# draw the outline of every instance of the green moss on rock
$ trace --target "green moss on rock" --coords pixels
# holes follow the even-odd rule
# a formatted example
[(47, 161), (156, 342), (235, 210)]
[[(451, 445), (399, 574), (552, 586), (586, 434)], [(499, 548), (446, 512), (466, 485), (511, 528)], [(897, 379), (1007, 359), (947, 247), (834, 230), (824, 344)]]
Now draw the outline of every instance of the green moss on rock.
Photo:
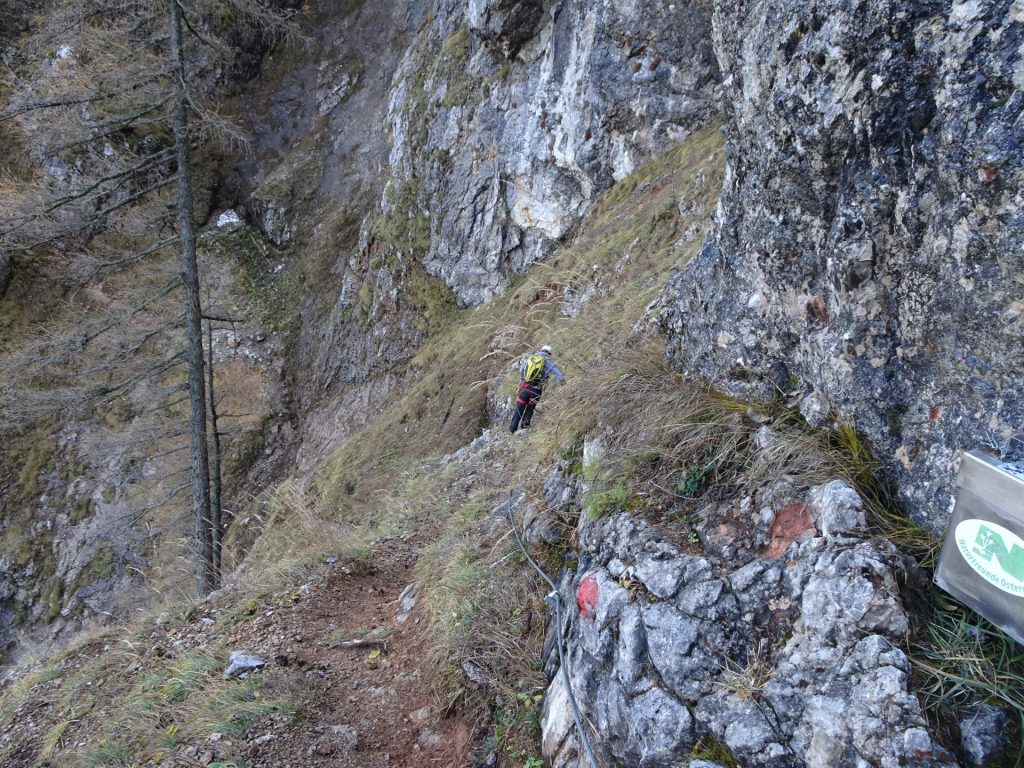
[(51, 464), (56, 450), (56, 445), (52, 436), (37, 431), (27, 443), (21, 453), (11, 456), (20, 466), (16, 480), (20, 498), (24, 501), (29, 501), (38, 496), (41, 490), (39, 478), (45, 468)]
[(78, 585), (82, 585), (108, 578), (112, 575), (114, 570), (115, 556), (113, 549), (109, 544), (103, 544), (97, 550), (77, 580)]
[(47, 623), (52, 623), (60, 614), (63, 604), (63, 583), (59, 578), (53, 577), (43, 591), (43, 602), (45, 609), (44, 617)]
[[(223, 260), (235, 263), (239, 269), (240, 285), (251, 309), (264, 327), (272, 331), (281, 332), (291, 329), (297, 321), (298, 309), (301, 298), (299, 270), (292, 265), (277, 261), (279, 255), (263, 237), (249, 227), (242, 226), (228, 232), (212, 231), (203, 234), (200, 245), (203, 250)], [(284, 265), (277, 271), (278, 264)]]

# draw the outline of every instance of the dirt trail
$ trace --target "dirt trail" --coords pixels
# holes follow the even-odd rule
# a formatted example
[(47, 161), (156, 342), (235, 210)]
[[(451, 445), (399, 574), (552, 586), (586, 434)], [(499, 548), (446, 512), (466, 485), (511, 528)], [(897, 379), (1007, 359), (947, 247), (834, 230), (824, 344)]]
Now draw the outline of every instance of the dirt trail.
[[(34, 686), (6, 733), (0, 734), (2, 768), (55, 768), (59, 765), (156, 765), (162, 768), (200, 768), (213, 764), (247, 768), (390, 767), (417, 768), (499, 764), (500, 759), (475, 726), (456, 715), (442, 719), (437, 714), (430, 661), (431, 639), (422, 602), (405, 591), (416, 582), (415, 566), (421, 552), (440, 537), (437, 526), (427, 525), (404, 535), (377, 541), (368, 565), (342, 559), (307, 570), (309, 580), (245, 603), (241, 584), (223, 590), (179, 617), (163, 613), (154, 621), (96, 637), (52, 668), (57, 674)], [(267, 665), (249, 674), (259, 679), (260, 702), (287, 702), (299, 709), (296, 717), (262, 713), (241, 733), (216, 726), (217, 709), (202, 709), (224, 692), (205, 694), (201, 687), (172, 702), (162, 690), (193, 665), (205, 671), (208, 658), (215, 658), (212, 674), (218, 677), (227, 664), (227, 651), (239, 651), (261, 657)], [(459, 469), (442, 491), (446, 504), (458, 509), (478, 486), (489, 504), (487, 489), (509, 487), (520, 441), (502, 433), (452, 460)], [(125, 760), (98, 763), (91, 757), (107, 739), (118, 740), (116, 722), (132, 723), (118, 707), (131, 706), (133, 697), (156, 704), (151, 716), (163, 718), (153, 734), (124, 734)], [(386, 639), (379, 655), (370, 647), (343, 648), (343, 640)], [(172, 747), (162, 743), (161, 734), (179, 723), (184, 731)], [(191, 721), (189, 706), (195, 706), (209, 725)], [(82, 690), (82, 698), (68, 701), (70, 690)], [(503, 520), (498, 522), (501, 537), (506, 533)]]
[[(410, 607), (413, 595), (401, 593), (414, 581), (413, 569), (419, 544), (428, 535), (422, 532), (382, 542), (376, 554), (372, 573), (353, 573), (340, 564), (332, 568), (323, 582), (304, 587), (290, 608), (255, 618), (237, 632), (238, 644), (269, 661), (263, 672), (269, 697), (283, 689), (299, 699), (303, 712), (293, 722), (279, 717), (264, 717), (246, 732), (244, 752), (251, 768), (308, 768), (322, 766), (373, 768), (393, 765), (408, 768), (468, 765), (470, 730), (460, 719), (437, 720), (429, 675), (422, 667), (428, 648), (427, 626), (418, 606)], [(342, 649), (337, 642), (365, 637), (386, 638), (386, 648), (378, 655), (369, 647)]]
[[(175, 647), (180, 654), (202, 651), (214, 637), (227, 642), (227, 648), (260, 656), (268, 664), (251, 674), (262, 678), (261, 696), (266, 700), (287, 700), (299, 708), (298, 716), (262, 715), (242, 734), (207, 734), (155, 759), (162, 768), (199, 768), (212, 764), (253, 768), (431, 768), (469, 765), (471, 729), (459, 718), (437, 718), (429, 670), (423, 669), (430, 647), (425, 619), (412, 591), (402, 594), (414, 580), (414, 567), (422, 543), (430, 540), (430, 532), (418, 531), (403, 537), (383, 540), (375, 550), (372, 570), (361, 570), (337, 561), (310, 582), (256, 607), (254, 615), (226, 630), (228, 638), (213, 630), (227, 604), (228, 592), (201, 605), (188, 623), (154, 631), (146, 643), (154, 654), (159, 646)], [(44, 745), (52, 729), (67, 713), (61, 701), (66, 682), (59, 677), (33, 687), (30, 700), (17, 710), (13, 728), (0, 735), (3, 768), (54, 768), (68, 764), (63, 757), (46, 759)], [(66, 720), (60, 742), (87, 751), (99, 745), (97, 716), (103, 717), (105, 679), (90, 680), (82, 719)], [(68, 664), (73, 670), (108, 655), (112, 638), (108, 636), (84, 646)], [(339, 642), (370, 637), (387, 642), (378, 654), (373, 647), (341, 648)], [(138, 763), (89, 757), (71, 765), (119, 766)], [(127, 668), (129, 677), (142, 668)]]

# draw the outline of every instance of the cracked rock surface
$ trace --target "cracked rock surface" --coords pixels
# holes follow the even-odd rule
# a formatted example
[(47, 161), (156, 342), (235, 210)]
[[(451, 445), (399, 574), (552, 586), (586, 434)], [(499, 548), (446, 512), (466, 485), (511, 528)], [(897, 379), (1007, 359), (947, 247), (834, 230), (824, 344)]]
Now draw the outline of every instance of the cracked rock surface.
[[(952, 766), (958, 764), (930, 735), (919, 700), (910, 689), (911, 664), (899, 645), (910, 629), (899, 587), (913, 567), (887, 542), (864, 539), (848, 520), (861, 503), (854, 490), (838, 482), (809, 490), (820, 525), (843, 519), (842, 532), (825, 534), (819, 527), (772, 559), (766, 550), (736, 568), (719, 558), (683, 551), (646, 523), (623, 513), (581, 524), (579, 566), (561, 581), (564, 624), (552, 627), (549, 644), (561, 636), (567, 640), (571, 687), (586, 720), (594, 725), (590, 735), (594, 749), (613, 765), (664, 766), (684, 764), (699, 739), (721, 743), (741, 765), (770, 767), (879, 765)], [(548, 673), (553, 675), (542, 722), (545, 754), (557, 766), (577, 766), (580, 751), (555, 654), (549, 656)], [(586, 610), (576, 610), (577, 594), (586, 582), (588, 592)]]
[(432, 217), (429, 249), (424, 261), (428, 272), (444, 280), (462, 304), (479, 304), (504, 291), (513, 276), (543, 258), (578, 222), (592, 198), (660, 151), (676, 144), (717, 115), (718, 70), (710, 44), (711, 4), (703, 1), (684, 4), (570, 0), (553, 4), (521, 0), (439, 0), (431, 19), (408, 50), (393, 80), (388, 117), (392, 189), (415, 189), (418, 207)]
[(662, 320), (677, 364), (746, 394), (785, 391), (811, 423), (854, 422), (876, 455), (884, 458), (904, 504), (917, 521), (940, 532), (951, 510), (960, 451), (986, 444), (1003, 449), (1024, 421), (1018, 364), (1024, 321), (1024, 218), (1020, 215), (1024, 185), (1024, 102), (1019, 2), (908, 3), (827, 0), (810, 6), (795, 0), (729, 1), (714, 6), (714, 48), (724, 78), (728, 169), (714, 229), (699, 254), (666, 290)]

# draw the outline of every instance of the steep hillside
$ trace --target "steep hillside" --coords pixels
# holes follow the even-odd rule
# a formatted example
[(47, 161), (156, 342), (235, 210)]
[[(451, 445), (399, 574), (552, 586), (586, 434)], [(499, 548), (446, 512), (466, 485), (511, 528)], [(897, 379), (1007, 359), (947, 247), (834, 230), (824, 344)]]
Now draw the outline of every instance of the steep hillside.
[[(696, 251), (719, 188), (722, 157), (718, 128), (711, 128), (627, 178), (597, 202), (575, 242), (486, 306), (455, 311), (412, 362), (406, 384), (378, 418), (348, 439), (315, 469), (263, 494), (235, 524), (235, 546), (250, 542), (249, 555), (225, 590), (198, 605), (170, 605), (126, 627), (90, 637), (67, 652), (25, 671), (5, 691), (4, 765), (155, 765), (191, 754), (251, 765), (276, 765), (294, 755), (280, 745), (311, 747), (314, 765), (372, 765), (387, 744), (412, 751), (391, 756), (389, 765), (427, 765), (451, 749), (483, 761), (491, 751), (505, 765), (537, 757), (536, 731), (544, 679), (538, 667), (544, 632), (543, 592), (508, 534), (505, 510), (513, 492), (517, 519), (550, 568), (558, 569), (570, 554), (571, 520), (547, 520), (542, 512), (546, 481), (553, 466), (578, 464), (581, 435), (592, 425), (596, 384), (614, 372), (611, 363), (639, 345), (658, 357), (646, 311), (669, 275)], [(508, 436), (506, 424), (517, 356), (542, 341), (553, 344), (570, 383), (547, 394), (530, 432)], [(272, 666), (244, 682), (219, 680), (230, 650), (259, 652)], [(374, 573), (410, 580), (396, 565), (416, 561), (417, 604), (412, 621), (396, 622), (404, 580), (388, 583)], [(367, 635), (391, 638), (380, 659), (333, 649), (330, 644)], [(354, 708), (328, 711), (313, 674), (333, 687), (330, 698), (353, 695)], [(364, 679), (380, 690), (397, 685), (402, 695), (380, 699), (348, 682)], [(430, 703), (429, 714), (417, 714), (409, 742), (387, 740), (408, 727), (403, 718)], [(333, 727), (352, 729), (351, 742), (319, 738)], [(466, 723), (459, 738), (457, 721), (431, 722), (450, 712)], [(425, 728), (441, 735), (410, 750)], [(367, 605), (364, 585), (385, 591)], [(369, 706), (378, 716), (355, 721)]]
[[(202, 264), (219, 327), (208, 346), (228, 428), (229, 503), (221, 590), (186, 600), (183, 586), (192, 564), (174, 478), (188, 469), (176, 443), (138, 445), (133, 434), (175, 439), (181, 409), (151, 409), (155, 394), (181, 385), (175, 373), (74, 419), (24, 418), (1, 450), (0, 641), (21, 642), (22, 659), (3, 678), (0, 762), (14, 766), (326, 765), (651, 766), (794, 768), (1012, 766), (1024, 761), (1024, 650), (1007, 635), (939, 591), (930, 580), (963, 449), (984, 446), (1012, 460), (1020, 427), (1022, 20), (1021, 0), (915, 4), (496, 0), (322, 1), (303, 8), (304, 39), (276, 43), (233, 84), (224, 105), (251, 139), (244, 153), (201, 145)], [(170, 279), (170, 260), (50, 296), (64, 255), (56, 250), (38, 271), (17, 270), (0, 310), (6, 359), (28, 361), (83, 318), (93, 322)], [(548, 343), (569, 381), (547, 386), (532, 428), (508, 434), (519, 359)], [(0, 167), (62, 183), (70, 167), (59, 157)], [(235, 650), (263, 660), (242, 679), (220, 675)], [(179, 309), (156, 303), (139, 328), (174, 327)], [(95, 630), (60, 652), (29, 654), (32, 642), (66, 641), (83, 627)]]
[[(85, 339), (90, 329), (133, 304), (140, 294), (159, 294), (176, 273), (173, 258), (151, 258), (144, 267), (119, 275), (81, 293), (62, 283), (57, 266), (41, 265), (42, 275), (22, 270), (15, 277), (0, 313), (4, 334), (5, 396), (4, 443), (0, 449), (0, 509), (0, 649), (12, 652), (62, 639), (149, 605), (158, 593), (186, 596), (192, 592), (190, 528), (183, 483), (188, 467), (181, 403), (167, 410), (157, 407), (165, 392), (183, 381), (180, 369), (160, 366), (180, 348), (180, 332), (145, 347), (145, 337), (178, 313), (175, 296), (165, 296), (133, 314), (137, 330), (95, 350), (75, 351), (63, 338), (77, 326)], [(256, 479), (284, 455), (265, 448), (264, 432), (279, 431), (278, 415), (286, 411), (287, 396), (282, 385), (281, 340), (268, 307), (278, 300), (277, 288), (263, 285), (264, 274), (273, 267), (272, 248), (255, 230), (237, 226), (209, 229), (200, 242), (207, 297), (213, 310), (242, 319), (213, 330), (211, 356), (220, 403), (229, 505), (245, 496), (244, 477)], [(47, 377), (80, 391), (129, 381), (122, 396), (98, 397), (94, 405), (66, 416), (57, 397), (30, 397), (19, 379)], [(142, 351), (127, 363), (111, 370), (104, 354), (137, 345)], [(71, 378), (56, 361), (74, 359)]]
[[(244, 153), (204, 144), (197, 155), (199, 216), (207, 224), (209, 303), (221, 322), (215, 362), (226, 365), (218, 391), (253, 400), (251, 409), (225, 402), (233, 500), (260, 489), (296, 456), (302, 474), (372, 420), (407, 384), (414, 357), (459, 307), (491, 299), (573, 232), (595, 195), (708, 122), (715, 111), (718, 69), (710, 50), (710, 8), (703, 3), (684, 10), (602, 3), (490, 5), (310, 2), (299, 23), (309, 38), (270, 49), (258, 69), (248, 54), (225, 71), (202, 72), (250, 137)], [(185, 585), (174, 573), (187, 520), (177, 478), (187, 469), (167, 442), (181, 439), (174, 413), (140, 419), (155, 390), (134, 392), (105, 414), (77, 413), (75, 433), (46, 414), (24, 425), (4, 457), (5, 515), (0, 641), (13, 647), (20, 641), (48, 642), (146, 603), (149, 583), (160, 591)], [(14, 393), (29, 391), (41, 380), (26, 363), (55, 353), (44, 345), (87, 320), (100, 323), (105, 312), (124, 311), (170, 276), (171, 255), (112, 280), (95, 279), (85, 292), (62, 279), (67, 259), (59, 249), (39, 255), (40, 270), (19, 271), (3, 305), (9, 369), (26, 371)], [(80, 169), (121, 160), (105, 151), (48, 154), (40, 147), (21, 171), (56, 188), (75, 184)], [(70, 71), (81, 66), (71, 45), (67, 52), (24, 67), (16, 82), (20, 98), (44, 91), (54, 66)], [(164, 132), (128, 136), (125, 154), (167, 140)], [(83, 249), (87, 254), (124, 238), (103, 231)], [(142, 459), (142, 480), (122, 489), (134, 459)], [(157, 325), (174, 311), (170, 300), (144, 318)], [(216, 226), (225, 210), (243, 215), (241, 225)], [(8, 411), (25, 399), (10, 394)]]

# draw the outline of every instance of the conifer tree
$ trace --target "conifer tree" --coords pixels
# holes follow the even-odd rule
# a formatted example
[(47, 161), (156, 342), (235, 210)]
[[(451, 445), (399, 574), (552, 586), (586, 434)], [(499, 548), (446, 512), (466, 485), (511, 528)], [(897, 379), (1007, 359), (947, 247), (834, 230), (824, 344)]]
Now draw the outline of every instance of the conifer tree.
[[(51, 324), (6, 365), (14, 371), (0, 401), (7, 424), (35, 420), (58, 409), (68, 413), (145, 390), (150, 400), (170, 409), (184, 403), (173, 374), (183, 366), (191, 458), (190, 481), (197, 561), (197, 590), (203, 595), (218, 583), (220, 511), (211, 511), (207, 390), (198, 271), (192, 151), (199, 145), (237, 141), (238, 133), (213, 110), (209, 97), (219, 86), (216, 73), (230, 72), (233, 54), (229, 37), (252, 41), (283, 28), (282, 15), (243, 0), (59, 0), (49, 10), (46, 24), (22, 43), (20, 65), (12, 69), (8, 107), (0, 116), (2, 131), (19, 136), (29, 155), (31, 171), (20, 176), (0, 166), (0, 254), (6, 255), (4, 275), (23, 268), (45, 274), (62, 287), (69, 299), (63, 321)], [(171, 270), (171, 253), (177, 253), (178, 269)]]

